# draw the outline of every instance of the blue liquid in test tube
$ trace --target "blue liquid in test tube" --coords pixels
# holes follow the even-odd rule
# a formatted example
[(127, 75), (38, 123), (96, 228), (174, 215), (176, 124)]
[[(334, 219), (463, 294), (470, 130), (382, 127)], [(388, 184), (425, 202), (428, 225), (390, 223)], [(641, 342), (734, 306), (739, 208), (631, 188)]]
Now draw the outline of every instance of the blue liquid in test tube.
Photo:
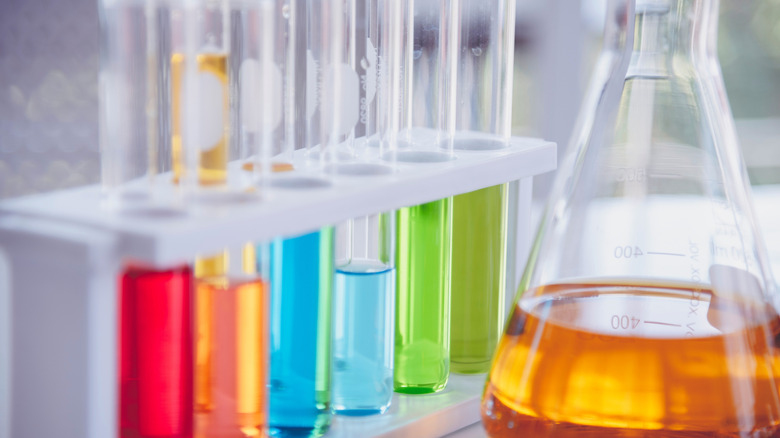
[(334, 381), (332, 405), (335, 412), (342, 415), (367, 415), (383, 413), (390, 404), (393, 390), (393, 373), (395, 277), (395, 269), (378, 261), (354, 260), (336, 270), (334, 295)]
[[(332, 404), (334, 412), (340, 415), (359, 416), (384, 413), (390, 406), (394, 389), (395, 311), (395, 212), (385, 212), (353, 218), (337, 227), (336, 264), (333, 311), (334, 319), (333, 385)], [(382, 75), (376, 67), (376, 96), (371, 96), (365, 88), (361, 89), (361, 101), (374, 102), (375, 107), (369, 107), (363, 130), (357, 129), (353, 133), (378, 140), (379, 156), (393, 156), (401, 123), (402, 46), (404, 42), (404, 20), (411, 3), (403, 0), (381, 0), (364, 9), (358, 8), (355, 18), (363, 23), (348, 27), (366, 31), (348, 41), (365, 41), (376, 45), (377, 53), (371, 53), (366, 43), (364, 59), (378, 56), (387, 68)], [(354, 73), (367, 77), (372, 73), (362, 63)], [(357, 154), (355, 161), (371, 159)], [(393, 160), (386, 160), (382, 165), (394, 166)]]
[(268, 388), (269, 392), (269, 432), (271, 436), (317, 437), (325, 433), (330, 423), (331, 297), (333, 274), (333, 228), (324, 228), (319, 231), (292, 238), (274, 240), (270, 246), (269, 278), (270, 282), (270, 340), (269, 344), (270, 364)]

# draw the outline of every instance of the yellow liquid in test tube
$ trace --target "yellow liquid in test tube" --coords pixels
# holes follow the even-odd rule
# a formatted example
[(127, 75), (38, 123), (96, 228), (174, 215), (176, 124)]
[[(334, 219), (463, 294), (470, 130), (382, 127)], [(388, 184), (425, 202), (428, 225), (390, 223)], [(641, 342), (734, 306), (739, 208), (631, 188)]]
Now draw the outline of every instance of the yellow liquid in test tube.
[(267, 349), (266, 343), (267, 335), (264, 327), (267, 320), (267, 307), (264, 302), (265, 298), (266, 285), (260, 280), (243, 283), (239, 283), (230, 289), (235, 292), (236, 308), (236, 323), (235, 327), (236, 351), (236, 405), (237, 421), (240, 429), (246, 436), (255, 436), (259, 434), (261, 427), (265, 422), (265, 382), (266, 374), (265, 357)]
[[(204, 75), (211, 75), (217, 80), (221, 87), (221, 108), (200, 108), (198, 125), (203, 124), (221, 123), (222, 135), (215, 143), (203, 145), (198, 142), (203, 141), (200, 134), (196, 140), (201, 148), (199, 154), (198, 183), (204, 185), (211, 185), (224, 184), (226, 180), (229, 138), (229, 121), (227, 59), (227, 54), (221, 53), (205, 53), (197, 55), (199, 78), (207, 83)], [(178, 182), (181, 178), (185, 167), (182, 145), (182, 127), (181, 118), (183, 102), (182, 90), (186, 57), (182, 54), (173, 54), (171, 62), (171, 70), (172, 84), (171, 88), (172, 108), (172, 148), (174, 181)], [(214, 117), (222, 119), (214, 121)], [(202, 85), (199, 79), (198, 86)]]

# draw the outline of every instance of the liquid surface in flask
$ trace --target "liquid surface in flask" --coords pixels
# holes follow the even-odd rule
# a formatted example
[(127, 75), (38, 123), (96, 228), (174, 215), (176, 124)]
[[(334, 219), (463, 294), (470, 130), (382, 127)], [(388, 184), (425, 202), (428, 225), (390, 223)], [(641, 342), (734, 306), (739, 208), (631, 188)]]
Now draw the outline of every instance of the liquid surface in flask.
[[(199, 158), (198, 163), (198, 183), (204, 185), (224, 184), (227, 179), (228, 139), (228, 55), (224, 53), (202, 53), (197, 56), (198, 79), (196, 83), (200, 93), (198, 133)], [(176, 183), (180, 180), (187, 162), (184, 155), (182, 140), (182, 115), (187, 102), (183, 92), (186, 55), (177, 53), (172, 55), (171, 62), (172, 136), (173, 173)]]
[(780, 329), (780, 320), (774, 309), (765, 305), (729, 301), (720, 294), (693, 284), (651, 284), (635, 282), (610, 282), (599, 284), (556, 284), (527, 292), (514, 311), (498, 349), (482, 404), (483, 425), (491, 437), (529, 436), (542, 437), (744, 437), (770, 437), (780, 435), (780, 412), (776, 409), (780, 385), (780, 350), (776, 344)]
[(337, 268), (334, 283), (334, 382), (332, 403), (334, 411), (343, 415), (370, 415), (384, 412), (390, 404), (393, 390), (393, 349), (395, 270), (380, 262), (365, 260), (353, 260), (348, 265)]

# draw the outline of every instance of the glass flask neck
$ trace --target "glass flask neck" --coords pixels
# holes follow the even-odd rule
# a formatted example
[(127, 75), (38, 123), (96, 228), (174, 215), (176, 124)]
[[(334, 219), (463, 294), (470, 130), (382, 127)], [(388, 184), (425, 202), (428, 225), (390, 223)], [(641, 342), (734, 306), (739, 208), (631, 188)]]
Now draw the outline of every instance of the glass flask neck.
[(682, 67), (693, 62), (697, 58), (715, 56), (717, 24), (717, 10), (718, 0), (637, 0), (633, 50), (628, 77), (667, 77), (673, 75), (676, 67)]

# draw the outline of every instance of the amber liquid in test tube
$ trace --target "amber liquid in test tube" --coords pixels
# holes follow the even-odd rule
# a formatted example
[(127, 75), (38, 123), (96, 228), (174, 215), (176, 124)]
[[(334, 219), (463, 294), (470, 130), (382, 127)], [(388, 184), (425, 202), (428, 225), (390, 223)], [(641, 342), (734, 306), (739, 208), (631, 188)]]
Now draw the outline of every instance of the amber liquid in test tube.
[(208, 186), (221, 186), (227, 184), (227, 164), (229, 156), (230, 134), (230, 77), (229, 73), (230, 45), (230, 10), (227, 0), (192, 0), (172, 13), (172, 30), (170, 63), (171, 73), (171, 141), (174, 181), (185, 180), (188, 187), (197, 187), (197, 192)]
[[(198, 183), (204, 185), (217, 185), (226, 183), (229, 138), (228, 129), (228, 57), (227, 53), (203, 53), (197, 55), (197, 61), (202, 105), (210, 105), (212, 108), (200, 112), (206, 133), (201, 132), (201, 146), (198, 163)], [(182, 134), (182, 114), (186, 99), (183, 95), (183, 83), (185, 54), (175, 53), (171, 60), (171, 72), (172, 80), (171, 91), (173, 104), (172, 109), (172, 144), (174, 180), (178, 182), (182, 176), (186, 161), (183, 155)]]

